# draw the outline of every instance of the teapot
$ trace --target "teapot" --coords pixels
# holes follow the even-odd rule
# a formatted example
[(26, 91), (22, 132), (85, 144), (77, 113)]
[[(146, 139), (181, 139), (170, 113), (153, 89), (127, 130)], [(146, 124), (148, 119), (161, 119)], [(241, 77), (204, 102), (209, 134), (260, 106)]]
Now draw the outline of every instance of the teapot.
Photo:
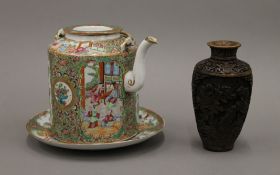
[(50, 45), (48, 50), (49, 60), (49, 80), (51, 115), (51, 131), (54, 138), (62, 142), (83, 144), (92, 143), (107, 143), (129, 139), (137, 134), (138, 97), (137, 92), (144, 86), (145, 74), (145, 56), (150, 46), (157, 43), (157, 39), (153, 36), (149, 36), (144, 39), (137, 48), (134, 38), (128, 33), (123, 31), (120, 27), (100, 25), (81, 25), (66, 27), (59, 30), (55, 36), (55, 41)]

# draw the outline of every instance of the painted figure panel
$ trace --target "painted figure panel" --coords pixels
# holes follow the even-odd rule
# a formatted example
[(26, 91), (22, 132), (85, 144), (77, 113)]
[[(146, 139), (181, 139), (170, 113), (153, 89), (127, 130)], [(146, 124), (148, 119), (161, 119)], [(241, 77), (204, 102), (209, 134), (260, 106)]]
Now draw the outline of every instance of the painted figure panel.
[(122, 120), (123, 102), (124, 92), (122, 89), (123, 78), (121, 73), (121, 69), (117, 62), (114, 61), (110, 62), (102, 62), (90, 61), (82, 70), (83, 77), (82, 84), (82, 93), (83, 121), (82, 125), (88, 135), (90, 135), (95, 138), (100, 137), (110, 137), (116, 135), (121, 132), (122, 124)]

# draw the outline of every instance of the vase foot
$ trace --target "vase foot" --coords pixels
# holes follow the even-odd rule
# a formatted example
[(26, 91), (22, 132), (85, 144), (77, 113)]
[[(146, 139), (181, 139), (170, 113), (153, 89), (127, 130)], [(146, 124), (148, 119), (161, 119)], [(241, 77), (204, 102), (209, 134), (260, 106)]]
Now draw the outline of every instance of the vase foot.
[(226, 146), (220, 147), (222, 146), (209, 145), (203, 144), (204, 149), (209, 150), (207, 151), (218, 152), (224, 152), (231, 151), (232, 150), (234, 146), (233, 145), (231, 146)]

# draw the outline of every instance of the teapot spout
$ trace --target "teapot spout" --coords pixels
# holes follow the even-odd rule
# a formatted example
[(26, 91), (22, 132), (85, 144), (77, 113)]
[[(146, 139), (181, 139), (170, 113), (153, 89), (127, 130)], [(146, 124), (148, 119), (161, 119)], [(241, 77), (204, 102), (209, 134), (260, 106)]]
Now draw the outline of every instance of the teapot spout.
[(145, 76), (146, 72), (145, 67), (146, 58), (145, 57), (148, 50), (153, 44), (157, 44), (158, 43), (156, 38), (152, 36), (148, 36), (142, 41), (137, 50), (135, 59), (132, 71), (128, 71), (125, 75), (124, 79), (124, 83), (125, 91), (130, 92), (136, 92), (140, 90), (144, 85)]

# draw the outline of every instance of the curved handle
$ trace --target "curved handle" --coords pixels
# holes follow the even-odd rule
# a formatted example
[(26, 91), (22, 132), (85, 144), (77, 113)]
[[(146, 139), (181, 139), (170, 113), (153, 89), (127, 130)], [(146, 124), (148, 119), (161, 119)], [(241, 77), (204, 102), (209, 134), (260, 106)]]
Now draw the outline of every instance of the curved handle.
[(120, 33), (125, 36), (127, 37), (131, 37), (133, 36), (129, 33), (124, 31), (121, 31)]
[(122, 44), (121, 45), (121, 50), (122, 52), (127, 51), (128, 51), (130, 47), (135, 46), (135, 41), (133, 37), (131, 36), (132, 35), (126, 32), (122, 31), (120, 33), (126, 37), (126, 38)]
[(65, 33), (63, 29), (62, 27), (61, 30), (60, 28), (55, 36), (55, 39), (58, 40), (65, 37)]

